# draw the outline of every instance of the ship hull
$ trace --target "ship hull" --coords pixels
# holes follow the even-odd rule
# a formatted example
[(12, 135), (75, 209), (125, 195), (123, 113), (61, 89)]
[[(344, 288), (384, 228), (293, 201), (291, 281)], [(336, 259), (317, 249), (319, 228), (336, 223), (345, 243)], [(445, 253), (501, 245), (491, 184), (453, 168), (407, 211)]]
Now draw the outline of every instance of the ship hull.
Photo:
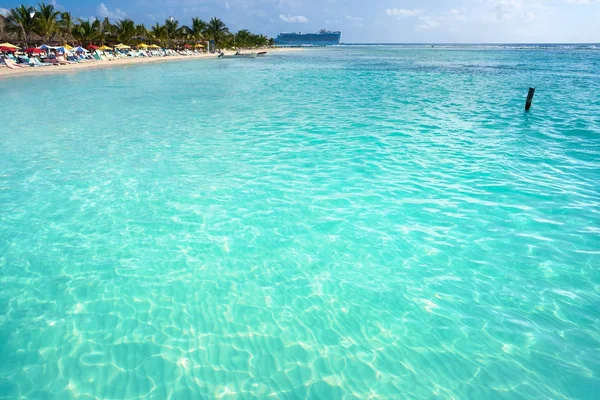
[(341, 32), (328, 32), (326, 33), (305, 34), (291, 33), (284, 33), (280, 34), (275, 38), (274, 43), (277, 46), (328, 46), (340, 44)]

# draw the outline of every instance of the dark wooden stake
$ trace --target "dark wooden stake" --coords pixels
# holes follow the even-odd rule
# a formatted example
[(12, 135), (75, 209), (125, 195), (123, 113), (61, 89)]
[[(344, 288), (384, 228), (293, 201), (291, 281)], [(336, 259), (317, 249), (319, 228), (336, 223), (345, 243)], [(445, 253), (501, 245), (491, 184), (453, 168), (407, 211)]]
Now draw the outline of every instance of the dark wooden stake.
[(532, 101), (534, 96), (535, 90), (535, 88), (529, 88), (529, 90), (526, 101), (525, 110), (525, 111), (529, 111), (530, 107), (531, 109)]

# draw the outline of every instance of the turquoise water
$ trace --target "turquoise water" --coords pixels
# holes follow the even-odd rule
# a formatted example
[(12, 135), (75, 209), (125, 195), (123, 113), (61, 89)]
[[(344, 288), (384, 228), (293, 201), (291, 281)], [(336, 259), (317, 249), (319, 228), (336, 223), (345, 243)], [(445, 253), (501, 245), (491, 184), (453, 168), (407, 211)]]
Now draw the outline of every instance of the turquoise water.
[[(358, 47), (273, 55), (257, 60), (199, 60), (0, 80), (3, 113), (0, 148), (0, 398), (177, 399), (220, 398), (351, 399), (356, 398), (469, 399), (593, 399), (600, 391), (600, 50)], [(529, 85), (537, 88), (531, 113), (522, 112)]]

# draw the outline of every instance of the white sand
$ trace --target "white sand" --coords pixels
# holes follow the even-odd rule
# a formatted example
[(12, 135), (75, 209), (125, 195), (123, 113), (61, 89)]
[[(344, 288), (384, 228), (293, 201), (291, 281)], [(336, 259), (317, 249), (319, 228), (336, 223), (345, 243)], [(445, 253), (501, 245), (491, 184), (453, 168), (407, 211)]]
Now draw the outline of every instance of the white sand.
[[(5, 66), (0, 67), (0, 79), (14, 77), (29, 75), (50, 74), (64, 72), (73, 72), (84, 69), (101, 68), (147, 63), (159, 62), (192, 60), (203, 59), (217, 59), (217, 54), (200, 54), (198, 55), (139, 58), (118, 59), (111, 61), (94, 61), (56, 66), (34, 67), (27, 67), (16, 69), (11, 69)], [(270, 48), (265, 50), (267, 54), (294, 51), (300, 50), (297, 48)], [(228, 53), (233, 55), (233, 52)]]

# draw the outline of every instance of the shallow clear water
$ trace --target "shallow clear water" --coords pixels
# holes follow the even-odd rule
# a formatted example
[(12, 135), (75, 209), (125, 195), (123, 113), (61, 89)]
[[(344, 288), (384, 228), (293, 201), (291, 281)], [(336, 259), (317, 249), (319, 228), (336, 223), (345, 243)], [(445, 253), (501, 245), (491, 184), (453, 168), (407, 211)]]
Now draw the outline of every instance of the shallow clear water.
[[(518, 398), (592, 399), (600, 392), (600, 51), (568, 50), (449, 49), (356, 47), (273, 55), (263, 59), (177, 62), (0, 81), (3, 114), (0, 143), (0, 398), (266, 398)], [(537, 88), (531, 113), (522, 112), (529, 85)]]

